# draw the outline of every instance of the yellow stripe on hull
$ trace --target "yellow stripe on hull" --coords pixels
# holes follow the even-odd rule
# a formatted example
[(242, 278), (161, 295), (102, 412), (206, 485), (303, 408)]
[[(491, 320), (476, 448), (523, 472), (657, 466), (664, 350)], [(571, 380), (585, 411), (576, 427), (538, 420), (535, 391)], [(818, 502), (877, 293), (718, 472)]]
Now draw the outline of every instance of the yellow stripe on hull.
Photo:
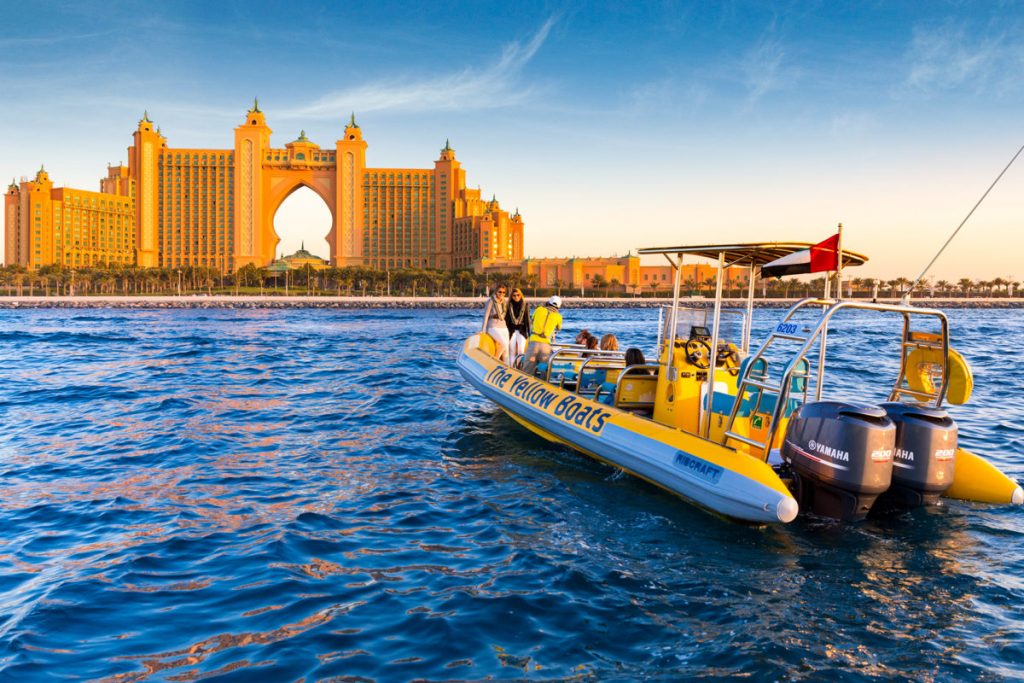
[(985, 503), (1002, 504), (1024, 504), (1024, 490), (1013, 480), (985, 459), (960, 447), (956, 452), (954, 477), (952, 485), (943, 495), (948, 498)]

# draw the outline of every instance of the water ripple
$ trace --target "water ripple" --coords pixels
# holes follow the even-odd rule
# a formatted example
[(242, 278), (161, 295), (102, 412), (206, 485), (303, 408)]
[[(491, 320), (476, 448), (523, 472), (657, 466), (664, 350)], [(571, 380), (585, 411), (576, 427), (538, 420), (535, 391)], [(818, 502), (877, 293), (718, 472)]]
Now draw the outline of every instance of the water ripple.
[[(479, 324), (469, 311), (31, 311), (0, 311), (0, 347), (10, 361), (0, 366), (1, 471), (0, 664), (4, 680), (223, 680), (676, 680), (692, 677), (811, 680), (1018, 680), (1024, 676), (1024, 522), (1020, 511), (957, 502), (855, 526), (803, 519), (785, 528), (752, 529), (718, 521), (656, 488), (528, 433), (464, 386), (452, 364), (460, 339)], [(973, 363), (978, 386), (971, 406), (953, 409), (964, 440), (1021, 478), (1024, 412), (1019, 403), (1022, 370), (1002, 350), (1024, 346), (1024, 316), (1018, 312), (952, 312), (958, 346)], [(833, 334), (835, 385), (850, 396), (893, 377), (897, 369), (863, 364), (863, 354), (892, 352), (891, 325), (858, 318), (859, 329)], [(655, 329), (645, 311), (567, 310), (569, 326), (616, 332), (625, 344), (651, 348)], [(774, 318), (762, 315), (756, 322), (763, 334)]]

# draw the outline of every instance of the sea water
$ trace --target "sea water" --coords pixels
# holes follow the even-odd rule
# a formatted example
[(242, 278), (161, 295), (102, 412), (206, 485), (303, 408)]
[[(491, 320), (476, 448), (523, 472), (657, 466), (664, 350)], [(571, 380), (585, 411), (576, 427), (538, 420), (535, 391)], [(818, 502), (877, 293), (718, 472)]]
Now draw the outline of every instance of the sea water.
[[(495, 679), (620, 680), (748, 677), (752, 680), (1021, 680), (1024, 670), (1024, 509), (955, 502), (856, 525), (804, 519), (785, 526), (751, 528), (719, 520), (646, 483), (530, 434), (464, 384), (454, 365), (462, 340), (481, 325), (479, 311), (227, 310), (92, 310), (0, 311), (0, 677), (5, 680), (428, 680)], [(1006, 310), (950, 311), (954, 343), (975, 369), (976, 390), (970, 405), (950, 408), (961, 429), (961, 445), (985, 454), (1018, 479), (1024, 478), (1024, 312)], [(896, 371), (893, 321), (857, 316), (830, 335), (829, 387), (841, 394), (882, 401)], [(574, 310), (565, 308), (566, 335), (582, 326), (651, 352), (658, 326), (650, 310)], [(779, 314), (758, 314), (754, 338), (762, 338)]]

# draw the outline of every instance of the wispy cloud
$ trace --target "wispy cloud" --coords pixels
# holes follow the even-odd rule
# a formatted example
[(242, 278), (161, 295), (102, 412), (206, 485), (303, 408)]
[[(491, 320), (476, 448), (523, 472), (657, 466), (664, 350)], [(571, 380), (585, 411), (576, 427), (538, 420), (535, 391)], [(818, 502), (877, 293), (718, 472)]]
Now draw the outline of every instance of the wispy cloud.
[(781, 40), (775, 37), (769, 32), (760, 39), (745, 55), (740, 65), (744, 85), (747, 90), (747, 106), (753, 105), (768, 93), (786, 88), (796, 79), (796, 71), (787, 65), (785, 48)]
[(533, 92), (533, 87), (522, 82), (522, 69), (531, 61), (546, 40), (558, 18), (553, 16), (546, 21), (527, 43), (514, 42), (506, 45), (497, 61), (484, 69), (467, 67), (458, 71), (420, 80), (407, 80), (401, 79), (367, 84), (331, 93), (309, 104), (279, 113), (279, 118), (335, 118), (342, 112), (354, 108), (361, 112), (378, 111), (440, 111), (460, 109), (476, 110), (503, 107), (511, 103), (525, 101)]
[(1019, 41), (1019, 32), (1004, 30), (997, 33), (974, 35), (963, 26), (946, 24), (937, 27), (915, 28), (907, 54), (908, 66), (901, 93), (931, 95), (941, 91), (965, 88), (973, 92), (985, 92), (1000, 94), (1024, 91), (1024, 50)]
[(0, 38), (0, 48), (20, 48), (42, 46), (50, 46), (62, 43), (90, 40), (111, 35), (113, 31), (99, 31), (90, 33), (74, 34), (56, 34), (15, 36)]

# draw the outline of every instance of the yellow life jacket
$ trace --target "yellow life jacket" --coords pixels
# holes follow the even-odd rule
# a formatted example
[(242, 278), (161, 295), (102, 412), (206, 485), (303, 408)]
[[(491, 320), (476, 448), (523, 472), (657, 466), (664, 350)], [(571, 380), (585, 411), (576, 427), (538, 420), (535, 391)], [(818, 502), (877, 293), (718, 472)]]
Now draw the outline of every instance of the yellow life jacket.
[(547, 306), (543, 306), (535, 310), (531, 324), (531, 335), (528, 341), (533, 342), (551, 343), (553, 341), (555, 332), (561, 329), (562, 317), (558, 310), (553, 310)]

